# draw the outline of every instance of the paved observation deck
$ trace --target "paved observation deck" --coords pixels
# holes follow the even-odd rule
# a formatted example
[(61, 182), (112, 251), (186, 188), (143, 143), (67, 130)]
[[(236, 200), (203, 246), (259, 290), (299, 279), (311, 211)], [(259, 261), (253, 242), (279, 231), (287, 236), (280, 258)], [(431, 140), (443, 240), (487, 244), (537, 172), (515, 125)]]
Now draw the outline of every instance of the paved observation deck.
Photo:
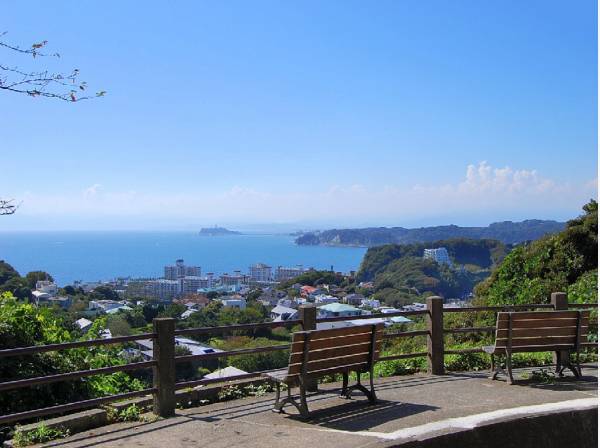
[[(70, 447), (204, 447), (219, 448), (246, 447), (322, 448), (342, 446), (346, 448), (362, 447), (427, 446), (428, 441), (435, 441), (435, 447), (456, 446), (475, 446), (484, 442), (445, 441), (440, 438), (466, 433), (475, 434), (478, 429), (507, 424), (515, 431), (499, 426), (487, 435), (486, 446), (516, 446), (509, 442), (520, 431), (515, 423), (528, 421), (536, 427), (537, 446), (546, 446), (543, 441), (559, 437), (561, 421), (567, 414), (573, 419), (562, 422), (587, 441), (598, 431), (582, 420), (578, 412), (594, 412), (597, 407), (597, 364), (584, 366), (582, 379), (577, 380), (571, 376), (548, 381), (520, 380), (511, 387), (504, 382), (488, 380), (486, 372), (453, 374), (437, 376), (419, 375), (384, 378), (375, 381), (379, 402), (370, 406), (360, 394), (347, 401), (337, 396), (336, 384), (320, 385), (321, 393), (309, 396), (309, 406), (314, 416), (308, 421), (299, 420), (293, 407), (286, 408), (290, 414), (272, 413), (273, 394), (229, 401), (193, 408), (177, 410), (176, 417), (147, 423), (120, 423), (85, 432), (43, 446)], [(533, 369), (515, 369), (517, 378)], [(540, 422), (536, 418), (555, 418)]]

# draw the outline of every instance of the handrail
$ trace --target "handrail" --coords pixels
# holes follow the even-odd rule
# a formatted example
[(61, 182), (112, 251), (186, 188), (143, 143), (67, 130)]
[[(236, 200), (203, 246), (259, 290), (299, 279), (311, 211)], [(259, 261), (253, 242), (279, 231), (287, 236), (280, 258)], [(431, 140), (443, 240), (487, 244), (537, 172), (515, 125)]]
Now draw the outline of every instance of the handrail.
[(201, 327), (186, 329), (175, 330), (174, 334), (177, 336), (185, 335), (214, 334), (226, 333), (235, 331), (252, 330), (263, 328), (271, 328), (284, 327), (298, 325), (302, 325), (302, 321), (298, 319), (294, 320), (289, 320), (278, 322), (269, 322), (245, 324), (232, 325), (212, 327)]
[(235, 356), (277, 351), (290, 349), (290, 344), (283, 344), (281, 345), (276, 345), (237, 350), (214, 352), (202, 354), (177, 356), (175, 358), (175, 362), (179, 363), (197, 360), (206, 360), (231, 356)]
[(585, 309), (598, 308), (598, 304), (596, 303), (569, 303), (568, 306), (570, 308), (583, 308)]
[(156, 392), (155, 387), (143, 390), (130, 392), (87, 400), (80, 401), (62, 405), (55, 406), (7, 415), (0, 416), (0, 424), (4, 424), (36, 417), (61, 413), (69, 411), (90, 408), (101, 404), (108, 403), (113, 401), (131, 398), (139, 396), (148, 395)]
[(94, 369), (71, 372), (40, 377), (29, 378), (5, 382), (0, 382), (0, 391), (11, 390), (36, 385), (44, 384), (73, 379), (77, 379), (89, 376), (105, 374), (109, 374), (122, 371), (128, 371), (153, 367), (157, 362), (153, 360), (151, 361), (139, 362), (120, 365)]
[(146, 333), (142, 334), (127, 336), (122, 336), (104, 339), (96, 339), (63, 343), (44, 345), (39, 345), (0, 350), (0, 357), (23, 355), (40, 353), (44, 352), (92, 346), (115, 344), (139, 340), (146, 339), (153, 339), (157, 337), (156, 333)]
[(318, 318), (316, 322), (332, 322), (352, 320), (362, 320), (380, 318), (387, 318), (399, 316), (403, 316), (422, 315), (428, 314), (428, 310), (416, 310), (412, 311), (401, 311), (390, 313), (380, 313), (367, 315), (351, 316), (346, 316), (323, 318)]
[(522, 305), (507, 305), (499, 306), (477, 307), (464, 307), (448, 308), (444, 308), (444, 313), (476, 312), (508, 311), (513, 310), (524, 310), (537, 308), (541, 308), (554, 309), (554, 306), (551, 304), (524, 304)]
[(493, 332), (497, 329), (496, 328), (495, 326), (491, 326), (487, 327), (469, 327), (457, 328), (445, 329), (443, 330), (445, 334), (464, 333), (472, 333), (489, 332)]

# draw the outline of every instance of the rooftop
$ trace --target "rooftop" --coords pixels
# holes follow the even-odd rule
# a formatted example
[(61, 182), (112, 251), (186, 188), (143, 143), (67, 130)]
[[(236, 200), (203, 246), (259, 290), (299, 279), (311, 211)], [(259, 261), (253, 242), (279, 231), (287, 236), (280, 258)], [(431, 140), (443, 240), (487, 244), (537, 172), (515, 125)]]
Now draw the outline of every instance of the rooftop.
[[(485, 373), (467, 373), (438, 376), (417, 375), (377, 379), (376, 386), (379, 402), (371, 406), (358, 394), (348, 401), (338, 397), (335, 389), (339, 384), (320, 385), (321, 390), (327, 392), (309, 396), (309, 405), (314, 417), (304, 422), (295, 416), (295, 409), (289, 410), (290, 414), (276, 414), (272, 412), (273, 394), (178, 410), (174, 418), (146, 423), (119, 423), (46, 444), (65, 448), (98, 446), (107, 447), (140, 446), (147, 447), (192, 447), (197, 446), (224, 447), (243, 446), (247, 448), (268, 446), (305, 447), (389, 447), (417, 441), (438, 441), (437, 437), (458, 437), (517, 419), (542, 417), (566, 410), (581, 412), (597, 407), (597, 365), (591, 364), (584, 367), (583, 379), (577, 380), (570, 376), (545, 383), (523, 379), (513, 386), (487, 379)], [(543, 437), (559, 437), (559, 431), (540, 431), (535, 440), (543, 446)], [(511, 446), (511, 431), (502, 433), (502, 446)], [(525, 374), (532, 371), (520, 369), (519, 374)], [(435, 446), (466, 446), (440, 444)]]

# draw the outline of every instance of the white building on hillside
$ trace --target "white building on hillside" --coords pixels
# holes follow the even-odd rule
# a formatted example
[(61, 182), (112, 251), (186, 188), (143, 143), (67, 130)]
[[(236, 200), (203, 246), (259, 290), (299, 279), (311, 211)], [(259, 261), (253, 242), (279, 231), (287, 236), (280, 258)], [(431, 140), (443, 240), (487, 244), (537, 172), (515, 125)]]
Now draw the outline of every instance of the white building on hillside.
[(423, 258), (426, 259), (431, 259), (435, 261), (440, 264), (452, 265), (447, 249), (444, 247), (439, 247), (441, 248), (424, 249), (424, 253)]

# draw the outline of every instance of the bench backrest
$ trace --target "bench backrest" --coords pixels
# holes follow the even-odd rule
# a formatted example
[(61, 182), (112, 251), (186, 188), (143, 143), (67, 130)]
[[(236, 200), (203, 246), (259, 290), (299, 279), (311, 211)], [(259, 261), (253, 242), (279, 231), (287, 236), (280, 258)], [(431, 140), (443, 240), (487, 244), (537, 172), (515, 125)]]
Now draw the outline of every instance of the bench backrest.
[(290, 353), (287, 377), (302, 375), (306, 377), (320, 376), (348, 371), (368, 371), (378, 358), (383, 334), (383, 324), (374, 324), (323, 330), (302, 331), (294, 333)]
[(496, 332), (496, 349), (514, 349), (514, 351), (554, 351), (570, 349), (578, 349), (580, 343), (585, 341), (588, 330), (589, 316), (589, 311), (536, 311), (534, 312), (499, 312), (497, 317)]

